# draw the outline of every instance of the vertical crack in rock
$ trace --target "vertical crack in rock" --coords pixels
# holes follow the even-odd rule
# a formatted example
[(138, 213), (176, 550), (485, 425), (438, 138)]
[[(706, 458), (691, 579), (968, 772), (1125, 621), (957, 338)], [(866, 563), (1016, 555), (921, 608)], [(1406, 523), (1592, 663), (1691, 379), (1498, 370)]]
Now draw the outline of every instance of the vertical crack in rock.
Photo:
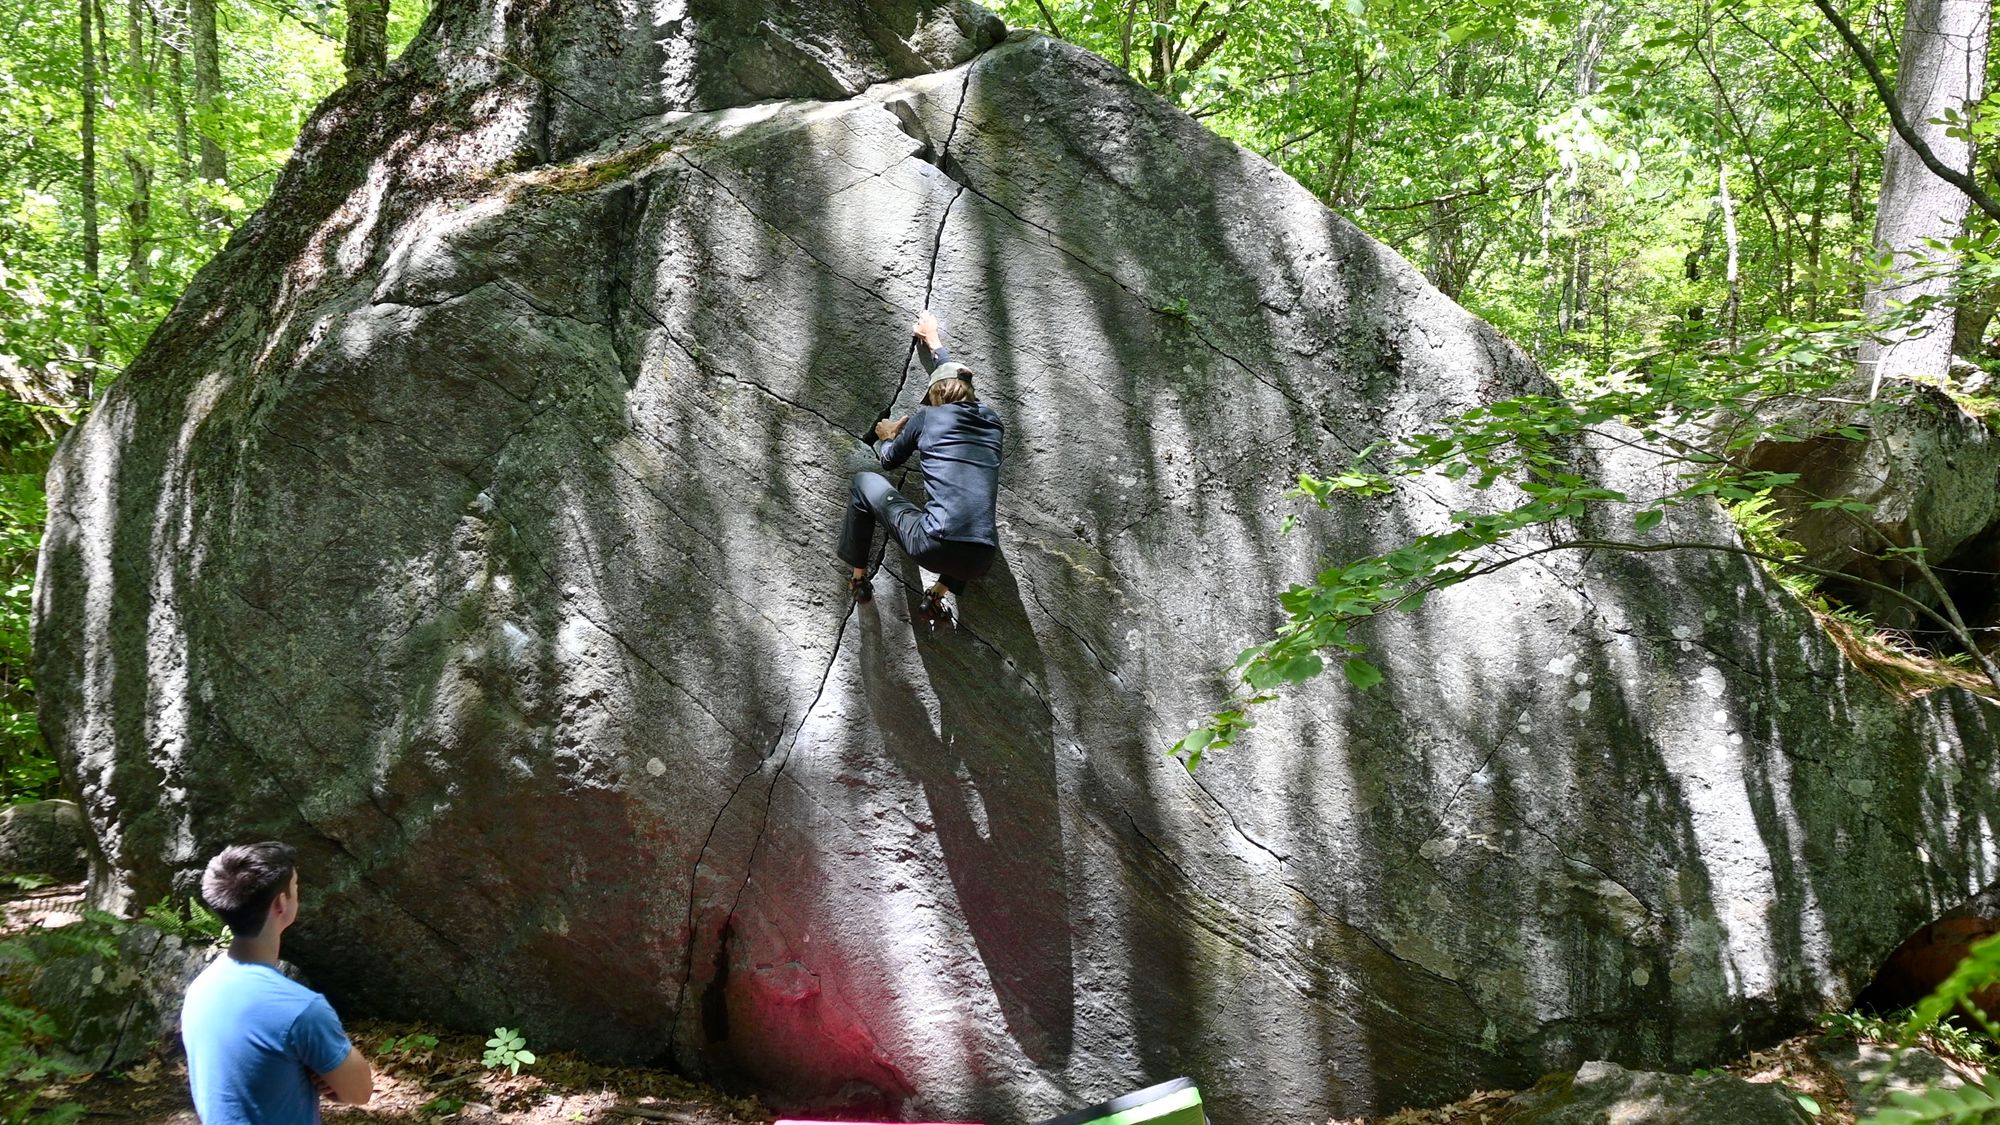
[(691, 868), (688, 895), (688, 907), (685, 924), (686, 933), (683, 968), (672, 1008), (666, 1054), (671, 1059), (679, 1029), (679, 1018), (683, 1000), (692, 977), (695, 940), (695, 921), (699, 900), (698, 885), (700, 872), (717, 830), (743, 787), (753, 777), (764, 769), (783, 741), (783, 725), (781, 721), (779, 737), (758, 762), (735, 783), (711, 822)]
[[(950, 157), (951, 146), (963, 115), (963, 110), (977, 63), (977, 59), (964, 63), (965, 72), (945, 142), (934, 159), (925, 158), (958, 185), (941, 216), (935, 235), (926, 277), (923, 307), (929, 308), (934, 291), (935, 278), (944, 237), (953, 209), (969, 186), (962, 172), (956, 172)], [(917, 342), (913, 336), (906, 354), (902, 375), (894, 392), (882, 412), (886, 416), (902, 396), (916, 352)], [(910, 126), (901, 113), (889, 109), (906, 131), (910, 132)], [(913, 137), (929, 148), (928, 140), (913, 133)]]
[(779, 739), (757, 766), (740, 778), (712, 822), (694, 863), (690, 881), (684, 968), (672, 1007), (666, 1056), (672, 1058), (681, 1025), (681, 1013), (692, 978), (695, 944), (695, 925), (699, 899), (698, 876), (718, 828), (743, 787), (777, 758), (777, 764), (766, 792), (758, 827), (746, 857), (743, 876), (723, 917), (723, 926), (718, 932), (716, 956), (719, 972), (726, 964), (729, 927), (754, 871), (755, 860), (767, 831), (772, 798), (802, 732), (821, 699), (838, 661), (847, 626), (855, 616), (851, 606), (836, 632), (833, 647), (812, 699), (802, 714), (799, 724), (786, 735), (781, 721)]

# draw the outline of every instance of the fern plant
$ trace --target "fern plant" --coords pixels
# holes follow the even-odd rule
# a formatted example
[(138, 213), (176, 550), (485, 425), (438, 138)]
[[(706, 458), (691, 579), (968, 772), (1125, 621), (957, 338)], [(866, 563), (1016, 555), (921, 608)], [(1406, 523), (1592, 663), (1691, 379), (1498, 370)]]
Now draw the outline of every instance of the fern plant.
[(150, 905), (143, 912), (143, 918), (165, 932), (187, 941), (205, 944), (217, 944), (229, 942), (231, 936), (227, 925), (215, 914), (194, 898), (186, 898), (176, 902), (170, 895)]

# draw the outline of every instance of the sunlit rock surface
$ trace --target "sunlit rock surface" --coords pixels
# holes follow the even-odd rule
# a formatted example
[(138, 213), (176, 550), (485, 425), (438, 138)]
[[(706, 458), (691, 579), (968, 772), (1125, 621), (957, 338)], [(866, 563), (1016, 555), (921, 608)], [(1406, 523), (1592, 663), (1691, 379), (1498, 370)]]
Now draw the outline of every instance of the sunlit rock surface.
[[(1548, 385), (1518, 351), (1261, 159), (1220, 140), (1086, 53), (1032, 34), (985, 49), (978, 19), (936, 72), (827, 68), (888, 81), (831, 101), (682, 100), (623, 52), (653, 29), (572, 35), (551, 15), (445, 3), (398, 77), (336, 96), (316, 117), (271, 202), (207, 271), (57, 459), (37, 610), (42, 717), (93, 822), (98, 902), (133, 906), (186, 886), (222, 843), (280, 836), (305, 854), (306, 917), (286, 949), (345, 1010), (421, 1016), (731, 1080), (780, 1102), (987, 1120), (1031, 1119), (1182, 1073), (1196, 1077), (1217, 1122), (1305, 1120), (1441, 1101), (1602, 1057), (1659, 1069), (1708, 1062), (1849, 996), (1908, 932), (1996, 879), (1993, 711), (1961, 693), (1899, 701), (1845, 663), (1802, 610), (1740, 559), (1711, 552), (1540, 557), (1456, 588), (1371, 632), (1388, 683), (1363, 695), (1321, 682), (1272, 709), (1253, 736), (1191, 777), (1161, 751), (1222, 695), (1235, 652), (1275, 624), (1275, 595), (1324, 560), (1386, 547), (1489, 498), (1439, 479), (1279, 529), (1295, 474), (1478, 400)], [(919, 394), (906, 327), (929, 304), (1008, 428), (999, 567), (966, 595), (958, 634), (912, 630), (914, 571), (892, 549), (872, 607), (852, 610), (830, 559), (858, 430)], [(1611, 442), (1577, 456), (1637, 497), (1666, 484), (1662, 466)], [(1648, 535), (1728, 544), (1721, 520), (1691, 512)], [(548, 88), (466, 46), (526, 52)]]

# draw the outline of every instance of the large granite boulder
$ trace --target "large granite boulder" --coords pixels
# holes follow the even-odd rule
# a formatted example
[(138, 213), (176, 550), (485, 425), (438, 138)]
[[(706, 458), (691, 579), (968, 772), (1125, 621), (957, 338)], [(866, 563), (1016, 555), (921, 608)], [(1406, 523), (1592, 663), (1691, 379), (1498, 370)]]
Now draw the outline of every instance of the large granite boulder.
[[(1959, 692), (1900, 702), (1845, 665), (1802, 609), (1739, 557), (1703, 551), (1592, 557), (1557, 551), (1459, 587), (1372, 631), (1388, 684), (1364, 695), (1325, 682), (1294, 692), (1242, 746), (1189, 775), (1162, 751), (1223, 694), (1235, 651), (1275, 624), (1277, 594), (1321, 561), (1391, 545), (1488, 499), (1451, 480), (1423, 481), (1279, 531), (1294, 474), (1474, 402), (1549, 386), (1520, 352), (1263, 160), (1219, 139), (1091, 55), (1028, 33), (929, 74), (841, 63), (842, 88), (743, 83), (706, 100), (703, 55), (647, 55), (657, 29), (622, 7), (589, 6), (603, 33), (566, 30), (587, 6), (442, 3), (399, 73), (323, 106), (267, 206), (233, 239), (57, 458), (36, 609), (42, 715), (105, 857), (94, 900), (129, 907), (187, 885), (222, 843), (279, 836), (302, 847), (306, 912), (286, 949), (347, 1009), (525, 1029), (530, 1043), (673, 1064), (795, 1104), (1005, 1120), (1034, 1118), (1182, 1073), (1198, 1079), (1216, 1121), (1306, 1120), (1443, 1100), (1602, 1058), (1655, 1067), (1702, 1065), (1847, 999), (1902, 937), (1991, 881), (1994, 711)], [(913, 629), (915, 571), (892, 549), (873, 606), (851, 608), (830, 558), (858, 430), (919, 392), (906, 328), (929, 305), (1008, 427), (999, 567), (965, 595), (959, 632)], [(1577, 449), (1579, 467), (1641, 495), (1671, 471), (1616, 443)], [(1690, 510), (1649, 533), (1688, 542), (1733, 542), (1715, 514)], [(503, 41), (540, 79), (486, 58)], [(734, 105), (767, 90), (823, 98)]]

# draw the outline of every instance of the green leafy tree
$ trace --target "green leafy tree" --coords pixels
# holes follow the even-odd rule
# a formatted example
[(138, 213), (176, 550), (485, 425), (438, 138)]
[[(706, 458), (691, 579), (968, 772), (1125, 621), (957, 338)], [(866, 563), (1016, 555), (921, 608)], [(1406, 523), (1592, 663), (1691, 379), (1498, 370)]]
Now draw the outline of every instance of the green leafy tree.
[[(194, 275), (264, 197), (308, 112), (343, 81), (344, 10), (247, 0), (126, 0), (124, 6), (51, 0), (0, 0), (0, 325), (0, 602), (0, 803), (53, 794), (59, 782), (35, 721), (28, 647), (30, 595), (45, 506), (41, 482), (55, 444), (133, 357)], [(387, 51), (401, 50), (428, 9), (426, 0), (367, 1), (371, 36), (386, 9)]]

